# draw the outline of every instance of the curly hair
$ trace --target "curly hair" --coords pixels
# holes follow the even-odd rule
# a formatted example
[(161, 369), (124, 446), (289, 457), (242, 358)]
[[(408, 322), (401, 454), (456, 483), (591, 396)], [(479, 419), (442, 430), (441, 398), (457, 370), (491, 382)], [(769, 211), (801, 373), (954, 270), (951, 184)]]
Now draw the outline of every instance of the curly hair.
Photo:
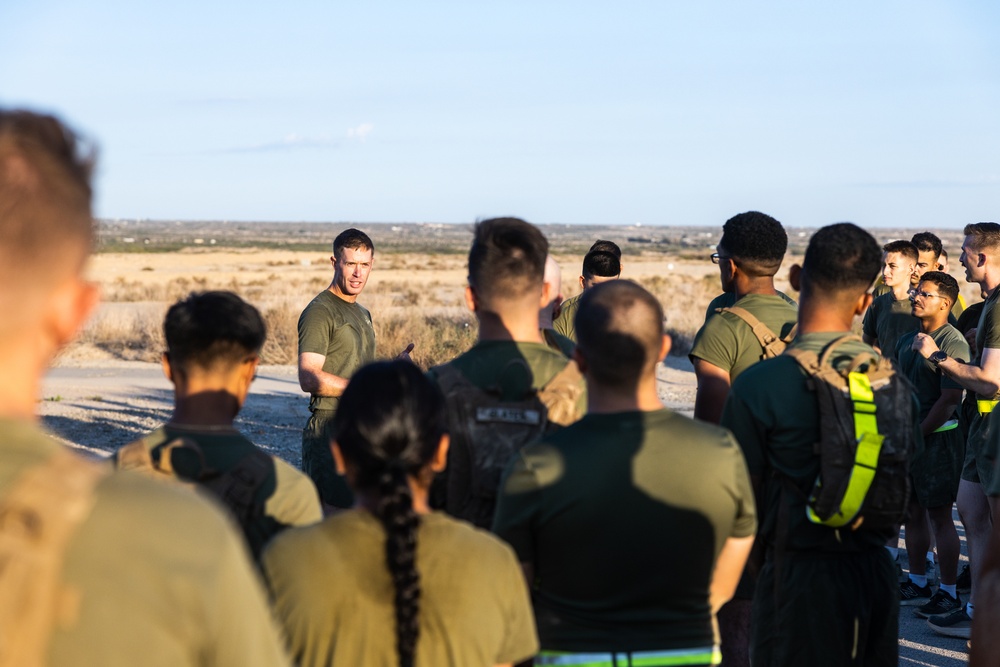
[(752, 276), (773, 276), (779, 269), (787, 248), (787, 235), (780, 222), (768, 215), (755, 211), (749, 211), (730, 218), (723, 226), (723, 234), (719, 244), (745, 273)]
[(821, 228), (811, 237), (804, 258), (802, 269), (803, 292), (823, 291), (828, 292), (851, 290), (861, 293), (871, 286), (882, 267), (882, 253), (876, 240), (865, 230), (852, 223), (838, 223)]
[(435, 384), (425, 377), (415, 365), (405, 360), (369, 364), (353, 375), (340, 401), (331, 431), (344, 459), (356, 470), (355, 487), (373, 492), (379, 498), (375, 513), (386, 531), (386, 562), (395, 588), (396, 643), (401, 667), (412, 667), (418, 638), (421, 585), (416, 563), (417, 534), (420, 522), (413, 506), (413, 498), (408, 479), (425, 474), (447, 429), (443, 395)]

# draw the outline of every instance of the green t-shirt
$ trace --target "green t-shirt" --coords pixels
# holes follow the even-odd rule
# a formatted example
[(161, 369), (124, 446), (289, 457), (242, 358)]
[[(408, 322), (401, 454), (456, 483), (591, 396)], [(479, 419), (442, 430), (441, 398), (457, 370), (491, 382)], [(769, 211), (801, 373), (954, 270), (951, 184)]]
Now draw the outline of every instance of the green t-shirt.
[[(322, 511), (317, 491), (311, 480), (304, 474), (277, 457), (270, 456), (272, 468), (255, 494), (254, 500), (263, 510), (263, 514), (251, 521), (250, 525), (243, 526), (244, 532), (254, 549), (258, 550), (280, 531), (290, 526), (303, 526), (319, 522), (322, 518)], [(179, 437), (189, 438), (198, 445), (204, 456), (203, 464), (194, 457), (181, 455), (172, 457), (175, 476), (187, 481), (197, 481), (208, 471), (222, 473), (231, 470), (246, 456), (259, 448), (234, 428), (208, 429), (167, 424), (144, 438), (142, 442), (151, 453), (154, 462), (159, 460), (162, 446)]]
[[(892, 531), (835, 529), (809, 522), (806, 515), (806, 501), (819, 474), (820, 460), (815, 448), (820, 439), (820, 423), (817, 400), (805, 372), (790, 355), (781, 355), (754, 365), (733, 382), (720, 423), (732, 430), (745, 455), (750, 474), (763, 485), (758, 508), (761, 524), (759, 535), (770, 547), (774, 545), (780, 505), (787, 505), (788, 532), (787, 549), (792, 550), (848, 553), (883, 547)], [(810, 350), (820, 353), (826, 345), (845, 333), (841, 332), (799, 334), (790, 347)], [(857, 340), (839, 346), (831, 359), (835, 367), (849, 363), (855, 355), (873, 349)], [(914, 429), (918, 452), (922, 450), (917, 400), (914, 395)], [(795, 492), (787, 487), (794, 484)]]
[(895, 360), (896, 347), (898, 340), (902, 335), (919, 329), (920, 321), (912, 315), (912, 302), (907, 298), (898, 301), (891, 291), (874, 299), (864, 316), (862, 326), (864, 335), (877, 340), (877, 344), (883, 355)]
[[(366, 510), (348, 510), (312, 527), (290, 530), (277, 537), (265, 553), (263, 563), (277, 618), (285, 631), (291, 654), (300, 667), (326, 667), (332, 665), (396, 665), (394, 588), (386, 562), (385, 532), (381, 523)], [(492, 535), (439, 513), (421, 515), (416, 540), (416, 568), (421, 576), (415, 665), (427, 667), (460, 667), (518, 662), (535, 654), (538, 648), (530, 603), (523, 575), (512, 549)]]
[[(358, 303), (350, 303), (338, 297), (327, 289), (316, 296), (304, 310), (298, 320), (298, 354), (314, 353), (326, 356), (322, 371), (347, 379), (361, 367), (375, 359), (376, 348), (374, 330), (370, 312)], [(310, 410), (335, 410), (339, 402), (339, 398), (313, 395), (310, 401)]]
[[(269, 667), (289, 664), (259, 580), (250, 563), (243, 541), (222, 511), (211, 502), (190, 491), (154, 481), (134, 473), (123, 472), (108, 476), (96, 487), (93, 508), (68, 545), (63, 570), (63, 582), (79, 596), (78, 607), (66, 624), (57, 623), (49, 645), (48, 664), (52, 667), (98, 665), (103, 667), (239, 665)], [(23, 471), (42, 463), (62, 448), (33, 424), (0, 419), (0, 496), (8, 490)]]
[[(945, 389), (962, 389), (961, 385), (941, 371), (932, 363), (912, 348), (912, 343), (918, 332), (914, 331), (903, 335), (897, 343), (896, 355), (901, 372), (910, 380), (914, 387), (920, 404), (920, 418), (922, 422)], [(968, 363), (971, 356), (969, 347), (964, 337), (955, 327), (947, 323), (930, 334), (937, 346), (951, 357)], [(951, 419), (957, 417), (957, 413), (947, 418)]]
[[(701, 359), (728, 372), (732, 381), (752, 364), (762, 360), (763, 350), (760, 343), (749, 325), (743, 319), (731, 312), (722, 312), (709, 317), (697, 334), (689, 357)], [(738, 305), (752, 314), (780, 338), (786, 338), (796, 324), (797, 308), (778, 295), (748, 294), (739, 300)]]
[(575, 327), (575, 317), (578, 310), (581, 293), (564, 301), (561, 305), (561, 310), (559, 316), (553, 321), (553, 327), (556, 332), (570, 339), (575, 344), (577, 341)]
[(562, 353), (567, 358), (572, 358), (576, 347), (574, 341), (552, 329), (541, 329), (542, 335), (547, 346)]
[[(716, 310), (720, 308), (730, 307), (736, 304), (737, 300), (735, 291), (724, 292), (713, 299), (710, 303), (706, 311), (705, 320), (709, 320), (713, 315), (717, 314)], [(797, 302), (783, 292), (776, 290), (778, 296), (797, 310)], [(745, 297), (750, 295), (743, 295)]]
[(533, 599), (541, 644), (544, 650), (587, 651), (665, 650), (684, 648), (710, 648), (714, 642), (708, 592), (716, 558), (727, 538), (753, 536), (756, 526), (754, 503), (747, 471), (740, 450), (729, 431), (665, 410), (591, 415), (530, 445), (507, 466), (493, 530), (513, 546), (521, 561), (534, 564), (536, 580)]

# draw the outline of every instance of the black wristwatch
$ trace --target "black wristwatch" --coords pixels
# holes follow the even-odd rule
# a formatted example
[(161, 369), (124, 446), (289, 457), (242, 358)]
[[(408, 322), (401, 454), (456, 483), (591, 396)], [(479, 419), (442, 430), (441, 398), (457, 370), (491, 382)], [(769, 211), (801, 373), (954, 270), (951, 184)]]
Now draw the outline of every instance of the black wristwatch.
[(937, 366), (948, 358), (947, 353), (942, 350), (938, 350), (931, 354), (927, 359), (936, 366)]

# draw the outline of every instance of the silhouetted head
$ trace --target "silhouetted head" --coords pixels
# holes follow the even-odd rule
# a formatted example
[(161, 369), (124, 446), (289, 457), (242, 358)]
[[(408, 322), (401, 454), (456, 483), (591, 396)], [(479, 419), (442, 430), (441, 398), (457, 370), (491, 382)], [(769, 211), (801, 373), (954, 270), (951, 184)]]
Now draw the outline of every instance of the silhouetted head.
[(234, 293), (226, 291), (194, 292), (171, 306), (164, 319), (164, 333), (167, 346), (167, 355), (172, 367), (179, 369), (198, 368), (207, 371), (226, 371), (258, 356), (266, 340), (266, 325), (259, 311)]
[(882, 265), (882, 251), (874, 237), (862, 228), (852, 223), (838, 223), (821, 228), (810, 239), (802, 265), (801, 284), (803, 299), (813, 296), (847, 297), (854, 298), (860, 297), (872, 287)]
[(517, 218), (493, 218), (476, 223), (473, 241), (468, 258), (468, 281), (480, 303), (492, 309), (499, 302), (527, 302), (530, 296), (535, 300), (529, 307), (533, 310), (537, 310), (542, 288), (545, 262), (548, 251), (548, 241), (537, 227)]
[(787, 248), (787, 235), (780, 222), (768, 215), (755, 211), (750, 211), (733, 216), (723, 225), (723, 234), (718, 244), (721, 265), (724, 260), (731, 259), (745, 275), (752, 277), (772, 276), (779, 270)]

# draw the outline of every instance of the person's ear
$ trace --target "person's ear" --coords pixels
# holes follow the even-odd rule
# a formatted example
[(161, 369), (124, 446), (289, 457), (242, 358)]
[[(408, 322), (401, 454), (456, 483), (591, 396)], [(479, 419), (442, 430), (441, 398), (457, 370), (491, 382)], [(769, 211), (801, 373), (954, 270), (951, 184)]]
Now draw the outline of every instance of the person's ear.
[(789, 282), (792, 289), (797, 292), (801, 290), (801, 282), (802, 266), (797, 263), (791, 266), (789, 270)]
[(478, 299), (475, 290), (471, 285), (467, 285), (464, 292), (465, 303), (469, 311), (475, 313), (478, 309)]
[(572, 358), (577, 365), (579, 370), (582, 375), (586, 375), (588, 367), (586, 359), (579, 346), (576, 346), (574, 350)]
[(543, 282), (542, 285), (541, 295), (539, 305), (539, 309), (543, 309), (549, 305), (551, 300), (552, 284), (547, 282)]
[(436, 451), (431, 462), (431, 470), (437, 474), (445, 470), (447, 466), (447, 457), (450, 445), (450, 438), (448, 434), (443, 434), (440, 440)]
[(873, 295), (868, 292), (864, 292), (858, 299), (855, 305), (854, 314), (860, 316), (866, 311), (873, 301)]
[(75, 277), (68, 280), (56, 289), (50, 296), (46, 316), (46, 329), (54, 344), (60, 348), (72, 341), (89, 318), (99, 301), (100, 291), (96, 284)]
[(658, 363), (662, 363), (665, 359), (669, 352), (672, 346), (672, 339), (668, 334), (664, 334), (662, 344), (661, 342), (661, 347), (657, 361)]
[(164, 375), (170, 382), (174, 382), (173, 372), (173, 368), (170, 361), (169, 353), (165, 351), (162, 353), (161, 360), (161, 364), (163, 371)]
[(240, 380), (240, 386), (244, 399), (249, 391), (249, 388), (255, 378), (260, 361), (259, 356), (255, 355), (242, 362)]
[(586, 282), (585, 277), (581, 275), (579, 278), (579, 283), (582, 291), (586, 289)]

